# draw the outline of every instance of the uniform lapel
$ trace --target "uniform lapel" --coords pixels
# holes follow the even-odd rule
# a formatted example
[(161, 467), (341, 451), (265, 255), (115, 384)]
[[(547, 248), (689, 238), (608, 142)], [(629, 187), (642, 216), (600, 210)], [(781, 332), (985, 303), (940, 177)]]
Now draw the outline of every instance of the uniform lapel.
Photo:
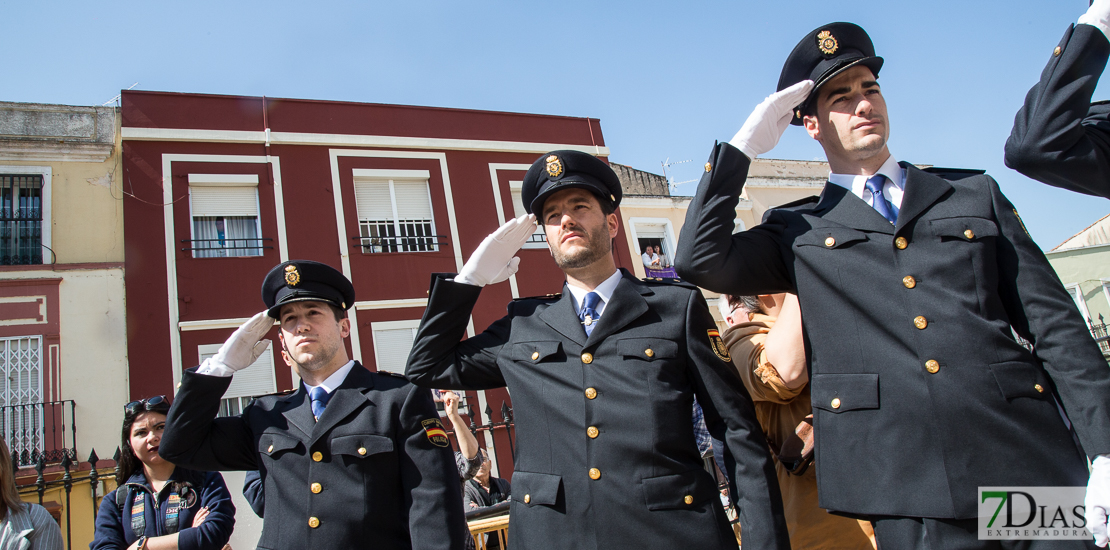
[(372, 404), (365, 396), (366, 392), (374, 386), (374, 379), (370, 372), (363, 367), (356, 361), (353, 367), (340, 387), (336, 390), (327, 404), (323, 414), (315, 423), (315, 427), (311, 433), (313, 442), (327, 432), (337, 424), (363, 405)]
[(311, 435), (316, 423), (312, 413), (307, 391), (304, 384), (300, 384), (298, 391), (285, 398), (285, 404), (281, 413), (286, 419), (291, 424), (303, 433), (302, 439), (307, 440)]
[(893, 235), (896, 227), (868, 204), (845, 188), (827, 181), (818, 203), (814, 208), (814, 214), (824, 219), (849, 227), (865, 231), (885, 233)]
[(649, 288), (640, 284), (626, 271), (622, 269), (622, 277), (605, 307), (597, 324), (586, 341), (586, 347), (591, 346), (623, 328), (649, 310), (649, 306), (642, 295), (642, 291), (651, 292)]
[(549, 326), (567, 338), (582, 346), (586, 344), (586, 336), (580, 320), (577, 315), (573, 297), (569, 291), (564, 288), (561, 299), (542, 311), (539, 316)]
[(951, 185), (944, 179), (921, 170), (907, 163), (898, 163), (906, 169), (907, 175), (902, 205), (897, 222), (897, 230), (901, 231), (907, 224), (920, 215), (952, 189)]

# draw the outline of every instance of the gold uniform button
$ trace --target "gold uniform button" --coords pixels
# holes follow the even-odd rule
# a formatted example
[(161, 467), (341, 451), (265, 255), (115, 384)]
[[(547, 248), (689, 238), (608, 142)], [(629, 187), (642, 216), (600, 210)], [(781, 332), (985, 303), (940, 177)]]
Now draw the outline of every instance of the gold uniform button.
[(581, 356), (581, 361), (586, 364), (588, 364), (592, 363), (593, 359), (593, 358), (592, 354), (587, 352), (588, 353), (583, 353)]
[(312, 460), (316, 462), (320, 462), (323, 460), (323, 456), (321, 452), (317, 451), (312, 454)]
[(915, 327), (922, 330), (927, 327), (928, 323), (925, 317), (921, 316), (916, 316), (913, 321)]
[(895, 247), (901, 250), (905, 249), (908, 245), (908, 241), (903, 237), (897, 237), (895, 240)]
[(828, 236), (824, 241), (825, 246), (832, 248), (831, 247), (835, 246), (836, 242), (835, 238), (831, 236)]
[(1059, 56), (1062, 50), (1060, 50), (1062, 49), (1058, 46), (1054, 48), (1053, 53), (1054, 56)]
[(319, 494), (322, 490), (322, 485), (319, 483), (312, 483), (310, 487), (311, 492), (315, 494)]
[(308, 523), (309, 527), (314, 529), (320, 526), (320, 520), (316, 517), (310, 517), (308, 521)]
[(831, 402), (831, 406), (835, 409), (836, 409), (840, 408), (841, 404), (841, 402), (840, 398), (833, 398)]
[(357, 451), (358, 454), (363, 456), (367, 454), (367, 449), (364, 447), (360, 447)]
[(599, 434), (599, 430), (595, 427), (594, 426), (590, 426), (587, 430), (587, 434), (591, 439), (593, 438), (597, 438)]
[(938, 372), (940, 368), (939, 363), (935, 360), (929, 360), (925, 363), (925, 367), (928, 373), (934, 374)]
[(591, 468), (588, 473), (589, 477), (593, 480), (597, 480), (601, 477), (601, 473), (599, 469), (595, 468)]
[(916, 286), (916, 281), (914, 277), (908, 275), (903, 278), (902, 282), (906, 288), (911, 289)]
[(707, 173), (711, 171), (712, 167), (711, 163), (707, 162), (704, 166), (704, 168)]
[(268, 446), (267, 453), (272, 453), (274, 449), (274, 447), (272, 444)]
[(649, 348), (645, 350), (645, 354), (648, 358), (652, 358), (654, 355), (654, 351), (650, 348)]
[(964, 231), (964, 236), (969, 240), (974, 239), (975, 235), (973, 231), (970, 229), (968, 229)]
[(1035, 384), (1035, 386), (1034, 387), (1037, 392), (1042, 393), (1044, 392), (1044, 388), (1043, 386), (1039, 384)]
[(693, 503), (693, 499), (692, 495), (685, 495), (683, 500), (685, 504), (689, 505)]
[(597, 393), (596, 389), (591, 387), (592, 388), (588, 388), (585, 390), (585, 394), (586, 398), (591, 400), (596, 398), (597, 397)]
[(533, 353), (531, 356), (532, 360), (537, 360), (540, 356), (541, 355), (537, 352), (533, 352)]
[(524, 503), (530, 503), (530, 494), (526, 494), (524, 497)]

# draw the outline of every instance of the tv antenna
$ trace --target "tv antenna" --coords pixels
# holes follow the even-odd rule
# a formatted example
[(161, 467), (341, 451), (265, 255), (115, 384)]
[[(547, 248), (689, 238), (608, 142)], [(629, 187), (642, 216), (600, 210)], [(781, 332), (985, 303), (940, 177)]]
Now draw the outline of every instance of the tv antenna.
[(678, 182), (676, 182), (667, 172), (667, 167), (690, 162), (693, 160), (689, 159), (681, 161), (670, 162), (668, 157), (667, 159), (661, 162), (664, 176), (670, 190), (675, 190), (679, 185), (696, 181), (698, 181), (694, 179)]
[[(108, 106), (109, 104), (117, 102), (121, 97), (123, 93), (120, 93), (110, 99), (102, 104), (102, 106)], [(136, 82), (129, 87), (125, 90), (130, 90), (136, 87), (140, 83)]]

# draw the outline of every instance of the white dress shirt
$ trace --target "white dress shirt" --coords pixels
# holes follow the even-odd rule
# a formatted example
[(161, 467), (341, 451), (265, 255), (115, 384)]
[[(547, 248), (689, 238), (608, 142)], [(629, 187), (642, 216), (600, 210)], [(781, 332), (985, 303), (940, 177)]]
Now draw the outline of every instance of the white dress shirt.
[[(903, 196), (906, 177), (906, 172), (898, 163), (894, 156), (890, 155), (877, 172), (887, 177), (883, 190), (883, 194), (894, 208), (894, 214), (897, 215), (900, 209)], [(872, 193), (865, 187), (866, 182), (871, 176), (840, 174), (830, 173), (828, 181), (848, 190), (874, 208)]]
[(336, 390), (345, 380), (355, 363), (353, 360), (351, 360), (331, 375), (320, 384), (317, 386), (310, 385), (305, 382), (305, 386), (310, 390), (315, 387), (322, 387), (326, 392), (330, 394)]
[[(622, 276), (621, 272), (617, 269), (613, 274), (591, 291), (599, 295), (601, 300), (596, 308), (599, 317), (603, 315), (604, 310)], [(567, 287), (575, 301), (575, 310), (580, 316), (584, 298), (591, 290), (572, 285), (568, 282)]]

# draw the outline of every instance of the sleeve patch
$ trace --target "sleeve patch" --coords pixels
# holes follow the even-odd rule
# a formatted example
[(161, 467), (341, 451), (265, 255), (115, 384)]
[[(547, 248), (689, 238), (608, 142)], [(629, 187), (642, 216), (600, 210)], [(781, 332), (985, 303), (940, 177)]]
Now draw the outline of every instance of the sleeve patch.
[(1020, 216), (1015, 208), (1013, 212), (1019, 223), (1024, 231), (1026, 232), (1027, 236), (1031, 236), (1028, 231)]
[(727, 347), (720, 335), (718, 330), (714, 329), (709, 329), (707, 332), (711, 347), (718, 358), (725, 362), (731, 363), (732, 360)]
[(432, 444), (441, 447), (447, 447), (451, 444), (440, 418), (421, 420), (422, 427), (425, 431), (427, 437)]

